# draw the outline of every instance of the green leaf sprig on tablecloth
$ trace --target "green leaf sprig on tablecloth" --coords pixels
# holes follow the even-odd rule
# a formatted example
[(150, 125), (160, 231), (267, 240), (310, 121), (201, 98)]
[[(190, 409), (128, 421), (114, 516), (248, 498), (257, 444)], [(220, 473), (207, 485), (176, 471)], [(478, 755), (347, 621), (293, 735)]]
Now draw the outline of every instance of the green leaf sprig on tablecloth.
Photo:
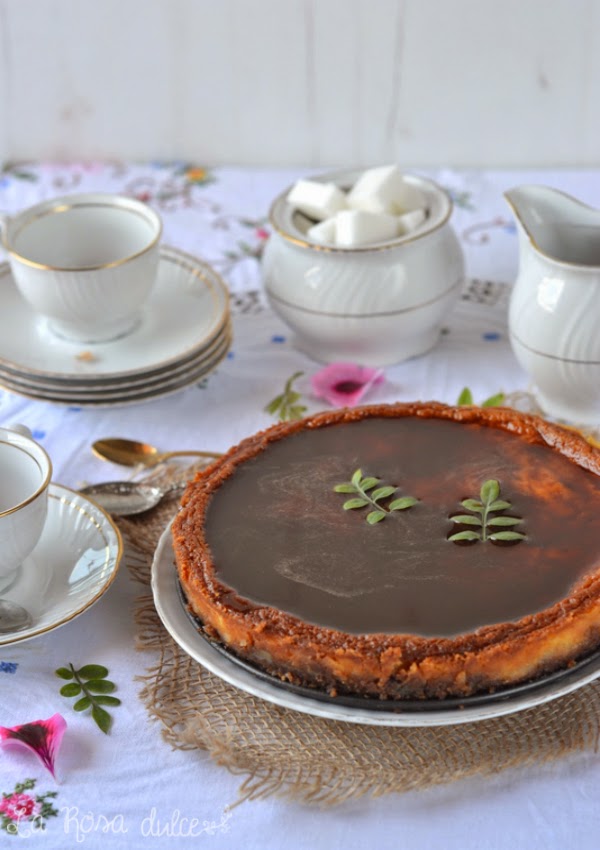
[(74, 711), (84, 711), (90, 708), (92, 718), (101, 731), (107, 734), (113, 719), (104, 706), (117, 706), (122, 703), (118, 698), (109, 695), (115, 690), (115, 684), (107, 679), (109, 671), (103, 665), (89, 664), (76, 670), (73, 664), (69, 663), (68, 667), (58, 668), (55, 672), (60, 679), (71, 680), (60, 689), (61, 695), (68, 698), (80, 697), (73, 705)]
[[(501, 392), (498, 392), (483, 401), (479, 406), (484, 408), (500, 406), (505, 402), (505, 394)], [(467, 387), (464, 387), (459, 396), (457, 402), (457, 406), (474, 406), (475, 404), (471, 390)]]
[(285, 421), (301, 419), (307, 408), (298, 403), (302, 396), (292, 388), (292, 383), (304, 374), (303, 372), (296, 372), (286, 381), (283, 392), (277, 396), (265, 407), (265, 411), (272, 415), (276, 415), (280, 421)]
[(526, 535), (513, 528), (523, 522), (522, 518), (498, 513), (511, 508), (510, 502), (500, 498), (500, 486), (498, 481), (493, 478), (484, 482), (480, 490), (480, 499), (465, 499), (460, 504), (470, 513), (453, 515), (449, 518), (456, 524), (467, 525), (475, 528), (459, 531), (449, 536), (448, 540), (454, 542), (470, 542), (490, 540), (494, 542), (516, 542), (525, 539)]
[(353, 474), (351, 480), (337, 485), (333, 488), (336, 493), (355, 494), (354, 498), (347, 500), (343, 505), (343, 510), (352, 510), (370, 506), (372, 509), (366, 514), (366, 522), (373, 525), (381, 521), (392, 512), (408, 509), (415, 505), (419, 500), (411, 496), (406, 496), (395, 498), (385, 506), (384, 502), (395, 494), (399, 488), (391, 486), (379, 486), (383, 482), (379, 479), (371, 476), (363, 477), (361, 469), (357, 469)]

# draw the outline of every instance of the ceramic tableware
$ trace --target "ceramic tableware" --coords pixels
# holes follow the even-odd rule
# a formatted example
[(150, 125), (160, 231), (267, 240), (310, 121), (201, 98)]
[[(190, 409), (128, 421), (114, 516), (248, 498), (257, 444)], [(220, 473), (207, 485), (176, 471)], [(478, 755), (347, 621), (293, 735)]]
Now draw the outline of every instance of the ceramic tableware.
[(103, 406), (136, 402), (177, 391), (205, 377), (225, 356), (231, 344), (231, 327), (228, 292), (224, 283), (211, 267), (190, 255), (164, 245), (161, 250), (156, 284), (143, 310), (140, 323), (131, 333), (114, 341), (86, 344), (63, 340), (52, 333), (19, 294), (9, 264), (0, 265), (0, 283), (3, 295), (3, 308), (0, 312), (0, 386), (25, 396), (68, 404)]
[(540, 406), (551, 416), (580, 424), (598, 424), (600, 420), (600, 240), (600, 212), (563, 193), (548, 187), (532, 185), (511, 189), (505, 196), (516, 218), (520, 249), (519, 272), (511, 297), (509, 312), (510, 339), (516, 357), (535, 383)]
[(141, 201), (118, 195), (86, 193), (47, 200), (3, 220), (2, 241), (8, 255), (15, 283), (20, 293), (37, 315), (45, 318), (50, 331), (59, 337), (80, 342), (98, 342), (110, 340), (129, 333), (139, 322), (142, 307), (153, 287), (159, 258), (159, 241), (162, 230), (161, 220), (157, 213)]
[(198, 259), (179, 250), (164, 246), (161, 250), (156, 284), (144, 309), (141, 323), (132, 333), (115, 341), (96, 344), (90, 348), (55, 338), (37, 318), (33, 310), (19, 295), (10, 267), (5, 264), (0, 267), (0, 280), (3, 298), (0, 314), (0, 369), (39, 379), (61, 379), (67, 382), (88, 378), (91, 383), (102, 380), (129, 380), (143, 373), (148, 375), (168, 369), (195, 355), (221, 331), (228, 317), (228, 292), (225, 284), (212, 268)]
[(13, 603), (26, 605), (32, 616), (31, 626), (0, 634), (0, 646), (30, 639), (70, 622), (98, 601), (115, 579), (122, 556), (123, 547), (120, 533), (108, 515), (96, 504), (82, 495), (60, 485), (50, 483), (48, 490), (48, 515), (42, 534), (37, 545), (24, 561), (15, 579), (2, 595)]
[(44, 449), (20, 426), (18, 431), (0, 427), (0, 587), (8, 582), (36, 545), (42, 533), (47, 514), (48, 492), (52, 470), (51, 461)]
[(22, 384), (13, 383), (5, 377), (0, 379), (0, 387), (27, 398), (42, 400), (70, 406), (74, 405), (91, 408), (100, 408), (138, 404), (176, 393), (204, 380), (219, 364), (224, 359), (231, 344), (231, 339), (228, 335), (223, 340), (219, 348), (210, 359), (170, 379), (145, 388), (136, 387), (133, 391), (126, 387), (120, 392), (95, 393), (86, 391), (57, 393), (42, 387), (32, 387), (24, 388)]
[(0, 385), (17, 393), (39, 395), (47, 400), (52, 400), (85, 404), (100, 401), (123, 400), (134, 400), (138, 397), (146, 397), (150, 395), (159, 395), (177, 386), (186, 386), (204, 376), (226, 355), (231, 343), (231, 333), (229, 327), (225, 327), (223, 332), (210, 347), (195, 358), (167, 372), (151, 377), (135, 379), (130, 382), (98, 383), (85, 385), (72, 382), (60, 385), (0, 372)]
[[(426, 220), (414, 232), (387, 242), (352, 248), (342, 248), (315, 243), (306, 236), (312, 222), (293, 208), (287, 200), (289, 189), (276, 199), (269, 213), (273, 232), (262, 255), (265, 292), (273, 309), (295, 332), (297, 345), (310, 356), (322, 362), (348, 360), (371, 366), (385, 366), (422, 354), (434, 346), (439, 336), (442, 324), (459, 295), (464, 276), (464, 264), (460, 245), (450, 225), (453, 204), (447, 193), (430, 179), (406, 175), (405, 181), (421, 193), (427, 208)], [(361, 172), (348, 172), (311, 178), (349, 189)]]
[(44, 386), (17, 379), (0, 377), (0, 387), (25, 397), (38, 398), (61, 404), (70, 403), (84, 406), (105, 403), (135, 402), (136, 400), (161, 396), (179, 388), (184, 388), (202, 380), (219, 364), (227, 353), (230, 343), (230, 337), (225, 337), (210, 356), (194, 362), (189, 367), (163, 379), (149, 381), (146, 386), (141, 383), (116, 389), (104, 389), (99, 387), (92, 390), (85, 388), (64, 389)]

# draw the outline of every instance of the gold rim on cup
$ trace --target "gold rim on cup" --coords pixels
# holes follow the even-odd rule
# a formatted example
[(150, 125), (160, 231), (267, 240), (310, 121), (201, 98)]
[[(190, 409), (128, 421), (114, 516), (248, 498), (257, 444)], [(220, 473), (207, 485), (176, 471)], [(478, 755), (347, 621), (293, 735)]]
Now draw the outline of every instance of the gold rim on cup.
[[(40, 269), (65, 272), (76, 272), (91, 271), (117, 267), (150, 251), (160, 240), (162, 233), (162, 219), (152, 208), (140, 201), (124, 196), (105, 194), (105, 200), (87, 201), (77, 202), (77, 195), (44, 202), (31, 208), (29, 212), (40, 209), (38, 213), (27, 215), (27, 210), (8, 217), (8, 221), (22, 215), (26, 218), (13, 236), (13, 240), (31, 223), (47, 216), (66, 212), (78, 208), (111, 208), (124, 209), (139, 216), (147, 222), (157, 226), (157, 233), (145, 247), (135, 253), (111, 262), (96, 265), (63, 267), (50, 265), (31, 260), (20, 254), (11, 247), (8, 239), (7, 226), (1, 228), (2, 244), (7, 253), (22, 263), (31, 267)], [(101, 197), (101, 193), (89, 193), (90, 196)], [(49, 204), (49, 208), (43, 209)]]
[[(50, 483), (52, 474), (52, 463), (48, 454), (44, 448), (33, 440), (31, 440), (39, 450), (45, 458), (48, 466), (48, 471), (43, 481), (30, 497), (7, 509), (0, 512), (0, 518), (6, 516), (19, 510), (34, 501), (37, 497), (43, 493)], [(41, 472), (43, 471), (39, 462), (27, 449), (22, 446), (5, 439), (0, 439), (0, 445), (6, 445), (19, 450), (34, 460)]]

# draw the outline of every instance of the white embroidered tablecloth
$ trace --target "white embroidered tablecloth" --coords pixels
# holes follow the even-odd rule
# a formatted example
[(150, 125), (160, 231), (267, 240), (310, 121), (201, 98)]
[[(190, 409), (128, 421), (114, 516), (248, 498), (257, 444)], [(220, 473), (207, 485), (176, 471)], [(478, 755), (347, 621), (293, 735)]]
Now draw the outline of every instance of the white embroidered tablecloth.
[[(514, 771), (421, 792), (356, 802), (326, 812), (275, 799), (246, 803), (228, 812), (241, 782), (197, 751), (171, 751), (139, 699), (137, 677), (146, 661), (134, 648), (133, 600), (139, 589), (123, 568), (106, 595), (79, 618), (29, 642), (0, 649), (0, 726), (10, 726), (61, 712), (69, 724), (58, 760), (58, 785), (30, 755), (0, 750), (0, 806), (0, 847), (27, 840), (40, 847), (150, 847), (277, 848), (422, 848), (598, 848), (600, 820), (600, 759), (593, 752), (533, 770)], [(0, 425), (24, 422), (52, 456), (55, 481), (73, 488), (89, 482), (125, 477), (125, 472), (92, 456), (89, 444), (103, 436), (123, 436), (151, 442), (163, 449), (202, 448), (220, 451), (275, 420), (263, 409), (295, 371), (304, 372), (297, 384), (309, 413), (323, 408), (323, 402), (311, 397), (308, 377), (320, 367), (296, 350), (287, 327), (269, 311), (261, 291), (260, 253), (269, 232), (267, 213), (271, 199), (302, 174), (302, 170), (204, 169), (183, 163), (27, 164), (13, 166), (0, 173), (0, 210), (12, 212), (54, 195), (96, 190), (133, 194), (155, 207), (164, 218), (164, 242), (204, 258), (223, 275), (232, 293), (234, 340), (230, 353), (213, 375), (175, 395), (134, 406), (96, 409), (52, 405), (0, 391)], [(509, 173), (438, 170), (426, 172), (449, 190), (455, 202), (453, 222), (465, 252), (468, 280), (462, 299), (447, 320), (439, 345), (427, 355), (386, 370), (384, 383), (371, 389), (367, 401), (431, 399), (454, 403), (463, 387), (469, 386), (477, 403), (494, 393), (527, 390), (528, 380), (512, 355), (506, 331), (507, 296), (518, 266), (515, 227), (501, 192), (526, 181), (552, 185), (600, 207), (600, 172)], [(105, 736), (57, 692), (62, 684), (53, 671), (69, 662), (106, 664), (123, 704), (113, 710), (113, 731)], [(19, 836), (6, 831), (19, 793), (23, 803), (37, 795), (52, 805), (41, 831), (24, 818)]]

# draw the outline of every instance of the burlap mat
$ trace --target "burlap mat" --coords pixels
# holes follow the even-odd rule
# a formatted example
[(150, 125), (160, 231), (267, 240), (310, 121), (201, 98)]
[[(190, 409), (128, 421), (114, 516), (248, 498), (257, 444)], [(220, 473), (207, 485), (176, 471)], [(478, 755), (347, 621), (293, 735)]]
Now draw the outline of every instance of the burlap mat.
[[(476, 775), (488, 775), (510, 768), (544, 763), (578, 751), (597, 749), (600, 731), (600, 683), (595, 682), (550, 703), (505, 717), (452, 726), (428, 728), (392, 728), (350, 724), (318, 718), (269, 704), (240, 691), (211, 674), (185, 654), (164, 629), (156, 613), (151, 595), (146, 593), (137, 603), (138, 649), (153, 652), (153, 662), (143, 677), (141, 696), (151, 716), (161, 721), (163, 738), (176, 749), (205, 749), (216, 763), (244, 776), (239, 801), (276, 795), (325, 807), (367, 794), (374, 796), (423, 788)], [(136, 578), (148, 586), (152, 556), (158, 537), (176, 510), (178, 498), (172, 496), (150, 514), (118, 522), (128, 543), (126, 561)]]

